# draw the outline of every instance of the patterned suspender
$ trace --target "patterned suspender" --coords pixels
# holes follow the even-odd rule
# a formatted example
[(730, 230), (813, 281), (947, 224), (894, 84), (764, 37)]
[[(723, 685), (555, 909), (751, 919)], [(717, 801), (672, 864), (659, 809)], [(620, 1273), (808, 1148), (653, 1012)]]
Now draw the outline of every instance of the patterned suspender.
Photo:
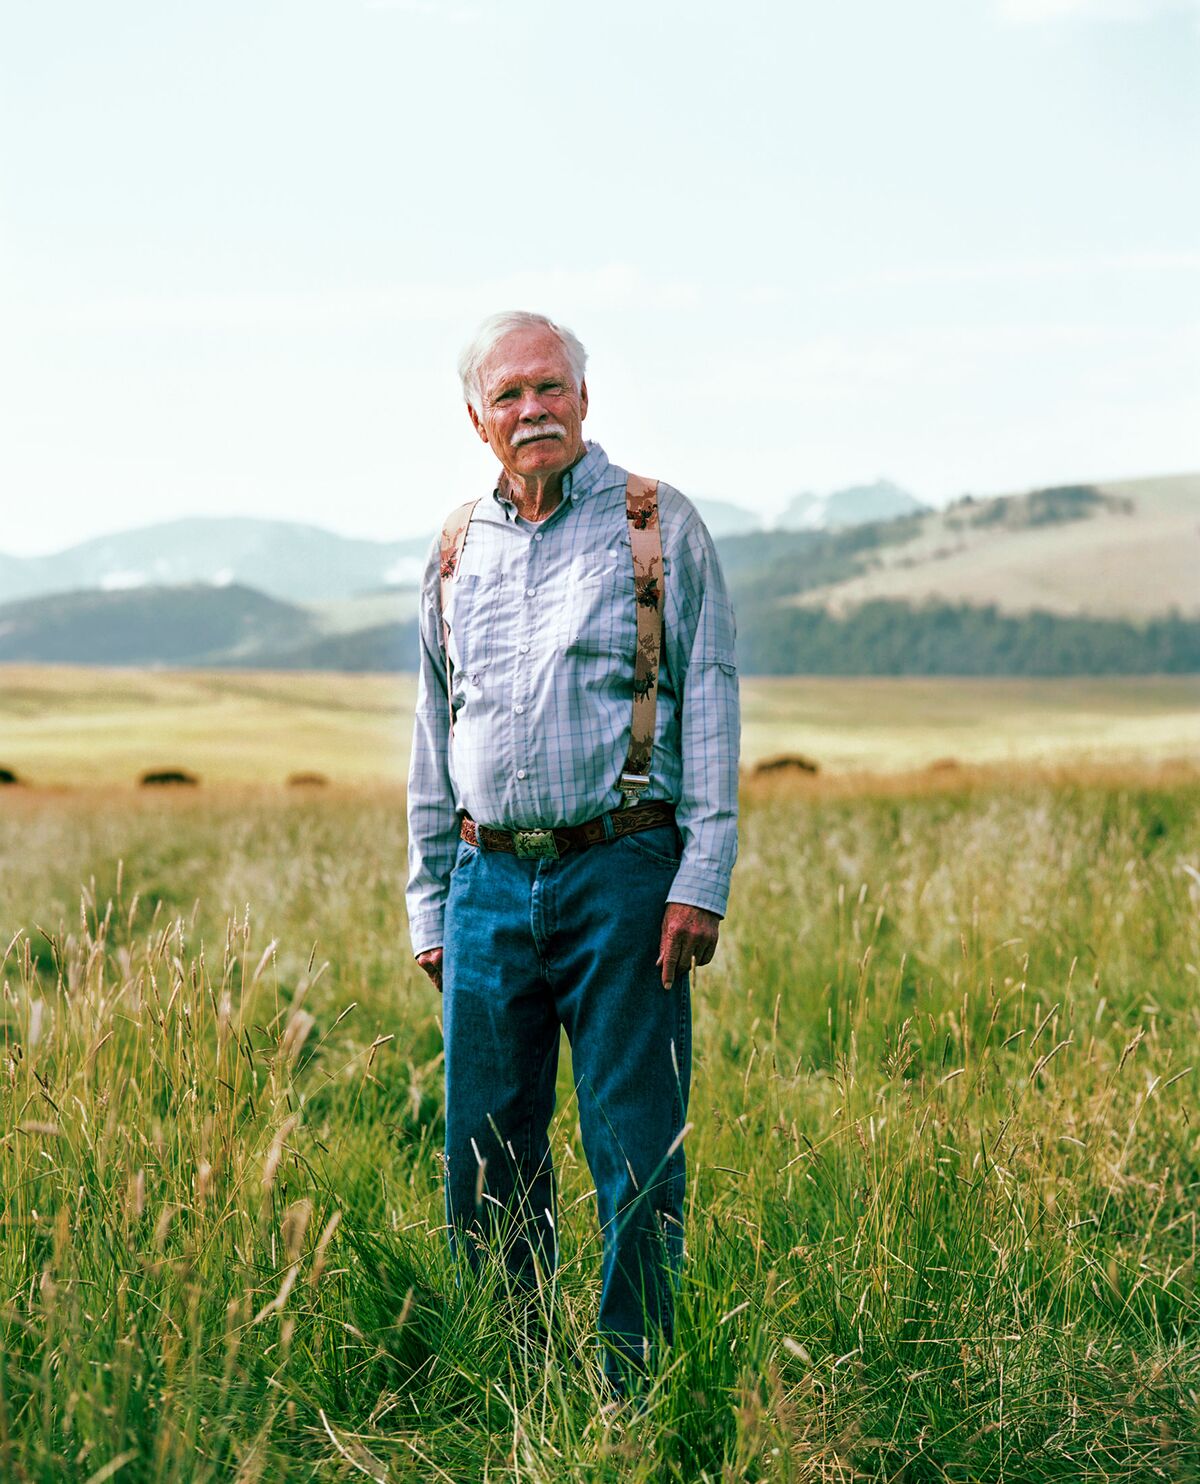
[(626, 513), (631, 541), (637, 626), (633, 692), (633, 714), (629, 749), (618, 785), (627, 806), (634, 805), (649, 786), (656, 717), (657, 694), (663, 623), (663, 568), (656, 482), (630, 474), (626, 485)]
[(479, 502), (475, 500), (464, 504), (450, 514), (441, 533), (439, 570), (443, 649), (445, 658), (447, 695), (450, 717), (450, 733), (454, 728), (451, 664), (448, 638), (449, 628), (446, 618), (447, 600), (450, 583), (454, 577), (461, 554), (466, 542), (469, 526), (476, 507)]
[[(630, 744), (618, 785), (627, 806), (634, 804), (649, 786), (656, 717), (657, 694), (663, 623), (663, 568), (656, 482), (630, 474), (626, 485), (626, 515), (631, 540), (637, 633), (634, 661), (633, 708)], [(440, 590), (450, 724), (453, 733), (452, 680), (446, 614), (449, 586), (455, 575), (477, 502), (471, 501), (452, 511), (440, 536)]]

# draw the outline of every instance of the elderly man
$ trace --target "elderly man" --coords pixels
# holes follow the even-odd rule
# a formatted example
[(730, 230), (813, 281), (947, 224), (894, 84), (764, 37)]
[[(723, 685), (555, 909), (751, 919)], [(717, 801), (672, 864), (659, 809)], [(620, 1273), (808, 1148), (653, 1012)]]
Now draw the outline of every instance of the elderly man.
[(431, 554), (421, 595), (419, 684), (408, 799), (410, 842), (409, 919), (416, 960), (443, 992), (446, 1092), (446, 1207), (454, 1249), (474, 1266), (484, 1237), (496, 1240), (513, 1281), (527, 1291), (554, 1271), (557, 1255), (554, 1178), (549, 1144), (561, 1026), (569, 1038), (583, 1147), (594, 1179), (603, 1244), (599, 1329), (606, 1371), (619, 1393), (651, 1362), (657, 1337), (672, 1338), (673, 1290), (683, 1252), (684, 1132), (690, 1073), (689, 969), (713, 958), (735, 856), (738, 717), (733, 614), (711, 538), (694, 507), (677, 490), (626, 474), (581, 434), (588, 407), (584, 348), (570, 331), (539, 315), (506, 312), (485, 321), (459, 365), (471, 424), (501, 464), (491, 496), (455, 510)]

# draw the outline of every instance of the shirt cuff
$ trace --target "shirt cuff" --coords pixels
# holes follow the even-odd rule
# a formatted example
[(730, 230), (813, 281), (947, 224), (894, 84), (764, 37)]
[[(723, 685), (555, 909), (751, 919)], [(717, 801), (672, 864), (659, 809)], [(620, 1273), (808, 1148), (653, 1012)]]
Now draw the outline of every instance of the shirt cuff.
[(729, 874), (690, 866), (684, 861), (677, 872), (667, 896), (667, 901), (697, 907), (724, 917), (727, 908), (729, 891)]
[(410, 917), (409, 928), (414, 958), (431, 949), (444, 946), (444, 910), (432, 910)]

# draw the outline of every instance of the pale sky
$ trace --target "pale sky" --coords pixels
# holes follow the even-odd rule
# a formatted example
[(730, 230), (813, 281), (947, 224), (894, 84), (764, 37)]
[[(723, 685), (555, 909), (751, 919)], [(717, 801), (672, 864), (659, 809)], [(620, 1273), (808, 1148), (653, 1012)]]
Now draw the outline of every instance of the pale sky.
[(791, 494), (889, 476), (930, 501), (1063, 481), (1200, 470), (1200, 8), (1191, 0), (616, 0), (600, 6), (529, 0), (3, 0), (0, 16), (0, 550), (25, 555), (160, 518), (239, 513), (301, 520), (384, 539), (431, 530), (450, 507), (486, 489), (492, 464), (469, 430), (454, 369), (458, 349), (482, 314), (505, 307), (539, 309), (571, 324), (590, 349), (588, 433), (618, 462), (697, 494), (776, 512)]

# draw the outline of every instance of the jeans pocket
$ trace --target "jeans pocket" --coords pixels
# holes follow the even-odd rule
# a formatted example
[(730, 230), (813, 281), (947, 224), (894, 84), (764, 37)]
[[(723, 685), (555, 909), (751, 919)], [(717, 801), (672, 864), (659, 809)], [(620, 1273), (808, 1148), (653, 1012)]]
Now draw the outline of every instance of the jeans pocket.
[(682, 851), (681, 838), (675, 824), (668, 824), (620, 837), (619, 843), (624, 844), (632, 853), (640, 856), (656, 865), (673, 871), (679, 867)]

